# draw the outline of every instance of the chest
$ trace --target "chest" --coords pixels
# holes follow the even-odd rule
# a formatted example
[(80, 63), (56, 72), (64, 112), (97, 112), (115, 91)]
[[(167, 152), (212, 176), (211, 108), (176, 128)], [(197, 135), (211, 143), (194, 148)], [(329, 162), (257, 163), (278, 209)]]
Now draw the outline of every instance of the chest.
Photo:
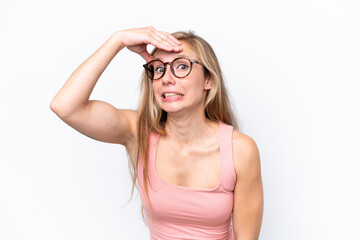
[(190, 188), (207, 189), (213, 189), (220, 183), (220, 147), (219, 142), (215, 142), (208, 144), (201, 145), (201, 144), (189, 146), (177, 146), (165, 141), (159, 141), (155, 157), (155, 168), (159, 177), (163, 179), (166, 183)]

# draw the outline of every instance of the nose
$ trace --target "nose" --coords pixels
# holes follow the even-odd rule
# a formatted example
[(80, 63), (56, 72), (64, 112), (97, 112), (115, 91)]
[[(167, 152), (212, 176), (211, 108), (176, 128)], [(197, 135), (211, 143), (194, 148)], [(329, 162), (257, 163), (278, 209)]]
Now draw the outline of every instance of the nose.
[(164, 85), (165, 84), (173, 84), (175, 83), (175, 79), (174, 79), (175, 77), (172, 72), (171, 69), (169, 61), (168, 63), (165, 63), (165, 72), (161, 79)]

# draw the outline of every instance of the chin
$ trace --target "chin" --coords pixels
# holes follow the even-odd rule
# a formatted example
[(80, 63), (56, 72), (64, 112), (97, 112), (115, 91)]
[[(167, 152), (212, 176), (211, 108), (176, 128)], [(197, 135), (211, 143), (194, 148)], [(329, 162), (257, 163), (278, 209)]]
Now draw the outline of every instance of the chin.
[(168, 113), (175, 113), (180, 112), (184, 109), (181, 107), (166, 107), (160, 106), (162, 110), (163, 110)]
[(160, 108), (168, 113), (173, 113), (178, 112), (184, 109), (183, 102), (183, 101), (165, 102), (164, 102), (160, 99), (156, 99), (156, 102), (157, 104)]

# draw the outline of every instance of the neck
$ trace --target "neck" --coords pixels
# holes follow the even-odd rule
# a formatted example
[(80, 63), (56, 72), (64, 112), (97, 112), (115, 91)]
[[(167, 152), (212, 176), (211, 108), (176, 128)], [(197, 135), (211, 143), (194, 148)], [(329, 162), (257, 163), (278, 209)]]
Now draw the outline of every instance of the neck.
[(197, 142), (201, 141), (205, 138), (211, 136), (211, 129), (213, 129), (214, 125), (211, 120), (207, 119), (203, 111), (197, 114), (187, 115), (182, 114), (177, 115), (167, 114), (167, 120), (165, 125), (165, 129), (167, 133), (167, 136), (180, 143), (185, 144), (193, 144)]

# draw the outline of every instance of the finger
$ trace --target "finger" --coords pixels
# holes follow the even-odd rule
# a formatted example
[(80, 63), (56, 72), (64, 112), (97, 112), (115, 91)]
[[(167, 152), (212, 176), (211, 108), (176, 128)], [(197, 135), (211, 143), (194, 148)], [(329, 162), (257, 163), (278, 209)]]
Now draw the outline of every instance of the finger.
[(152, 57), (146, 49), (145, 51), (144, 51), (140, 53), (139, 53), (141, 57), (145, 59), (147, 63), (148, 62), (150, 61), (153, 60), (153, 55)]
[(178, 40), (169, 34), (165, 32), (161, 32), (156, 30), (153, 30), (154, 36), (161, 39), (161, 42), (165, 42), (163, 43), (166, 44), (172, 47), (173, 48), (172, 50), (180, 51), (178, 50), (180, 50), (178, 42), (181, 44)]
[(145, 53), (142, 55), (140, 55), (144, 58), (142, 59), (145, 59), (146, 62), (150, 62), (150, 61), (154, 60), (153, 56), (152, 56), (148, 53), (147, 52)]
[(154, 45), (156, 47), (163, 50), (170, 52), (174, 50), (174, 47), (169, 45), (169, 44), (162, 42), (158, 42), (158, 43)]
[(169, 40), (164, 40), (164, 39), (160, 42), (157, 43), (161, 46), (164, 46), (160, 48), (166, 47), (165, 48), (164, 50), (169, 51), (176, 51), (174, 52), (182, 51), (182, 48), (168, 39)]
[(165, 40), (164, 39), (156, 40), (158, 39), (158, 35), (157, 37), (153, 37), (154, 41), (151, 42), (151, 44), (160, 49), (162, 49), (166, 51), (170, 51), (174, 50), (174, 47), (176, 46), (173, 46)]
[(180, 45), (183, 43), (181, 42), (173, 36), (167, 32), (163, 32), (165, 31), (161, 32), (168, 37), (171, 41), (178, 45)]
[(151, 35), (156, 41), (161, 42), (162, 42), (165, 37), (166, 36), (163, 36), (159, 34), (155, 31), (152, 31)]
[(174, 50), (172, 51), (179, 52), (183, 50), (184, 49), (180, 46), (182, 43), (170, 34), (165, 32), (162, 33), (167, 36), (168, 42), (169, 40), (174, 48)]

